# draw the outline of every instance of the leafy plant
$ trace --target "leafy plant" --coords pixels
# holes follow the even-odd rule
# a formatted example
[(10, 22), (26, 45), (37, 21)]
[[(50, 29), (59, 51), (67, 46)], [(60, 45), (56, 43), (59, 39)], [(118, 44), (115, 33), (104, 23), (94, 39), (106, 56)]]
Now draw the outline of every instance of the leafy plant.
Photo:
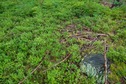
[[(116, 66), (112, 65), (111, 69), (114, 71), (110, 76), (111, 81), (118, 79), (117, 83), (125, 72), (125, 66), (124, 62), (126, 61), (125, 52), (126, 43), (125, 42), (125, 17), (126, 11), (125, 13), (126, 8), (124, 4), (122, 6), (111, 9), (100, 4), (99, 1), (101, 0), (44, 0), (44, 2), (41, 0), (20, 0), (22, 1), (16, 0), (1, 0), (0, 5), (0, 84), (5, 84), (7, 83), (12, 84), (19, 83), (24, 77), (28, 76), (28, 78), (23, 82), (27, 84), (42, 83), (42, 84), (47, 83), (51, 84), (52, 83), (87, 84), (95, 84), (97, 79), (94, 77), (87, 77), (81, 73), (79, 63), (82, 57), (80, 54), (80, 48), (84, 45), (88, 44), (88, 42), (84, 40), (80, 40), (69, 37), (69, 32), (65, 31), (70, 24), (76, 25), (76, 30), (71, 30), (73, 34), (77, 31), (85, 32), (84, 27), (89, 29), (96, 33), (109, 33), (113, 38), (113, 42), (112, 44), (109, 38), (108, 41), (111, 44), (110, 49), (107, 55), (113, 62), (113, 64), (118, 64), (117, 67), (119, 68), (112, 68)], [(43, 69), (44, 71), (67, 56), (70, 53), (70, 57), (64, 62), (50, 69), (43, 73)], [(91, 50), (94, 52), (101, 51), (101, 45), (98, 40), (94, 45), (96, 46), (96, 50)], [(41, 62), (42, 60), (42, 65), (31, 75), (29, 76), (34, 68)], [(88, 49), (84, 51), (89, 54), (90, 50)], [(95, 74), (94, 71), (90, 76)], [(63, 44), (60, 40), (64, 40)], [(111, 77), (118, 77), (114, 79)], [(44, 60), (41, 59), (44, 57)]]

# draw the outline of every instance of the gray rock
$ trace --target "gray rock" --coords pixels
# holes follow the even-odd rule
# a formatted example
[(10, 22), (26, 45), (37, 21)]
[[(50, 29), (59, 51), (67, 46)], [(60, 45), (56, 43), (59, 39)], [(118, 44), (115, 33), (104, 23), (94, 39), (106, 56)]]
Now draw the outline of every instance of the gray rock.
[[(103, 83), (104, 81), (104, 58), (103, 54), (88, 54), (90, 55), (86, 55), (83, 60), (82, 60), (80, 64), (81, 70), (83, 73), (87, 74), (88, 77), (96, 77), (98, 83)], [(108, 71), (110, 66), (110, 62), (108, 59), (107, 61), (107, 65)]]

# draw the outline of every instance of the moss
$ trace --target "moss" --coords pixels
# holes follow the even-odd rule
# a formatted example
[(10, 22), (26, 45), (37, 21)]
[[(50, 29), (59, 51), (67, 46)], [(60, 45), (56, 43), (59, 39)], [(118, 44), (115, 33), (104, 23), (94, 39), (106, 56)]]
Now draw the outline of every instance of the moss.
[[(43, 57), (45, 56), (42, 64), (38, 70), (37, 70), (23, 82), (27, 84), (42, 83), (68, 83), (72, 84), (74, 83), (95, 84), (97, 80), (93, 78), (89, 78), (82, 74), (80, 70), (79, 63), (81, 59), (80, 48), (90, 43), (89, 41), (69, 37), (70, 33), (66, 31), (67, 25), (74, 24), (77, 28), (73, 28), (69, 29), (72, 30), (71, 34), (76, 34), (77, 31), (86, 32), (85, 27), (93, 32), (98, 33), (108, 33), (112, 35), (113, 42), (110, 41), (110, 39), (106, 38), (108, 43), (110, 44), (110, 49), (107, 56), (113, 61), (113, 67), (117, 64), (118, 68), (112, 68), (114, 72), (110, 75), (111, 81), (118, 80), (125, 74), (125, 65), (126, 57), (125, 49), (126, 45), (125, 34), (126, 33), (125, 28), (125, 16), (126, 14), (125, 9), (126, 9), (125, 5), (111, 9), (100, 4), (98, 0), (84, 0), (86, 1), (78, 0), (44, 0), (44, 2), (41, 2), (42, 0), (37, 1), (33, 0), (23, 0), (21, 1), (17, 0), (13, 0), (13, 2), (9, 0), (3, 0), (0, 3), (0, 61), (0, 83), (17, 83), (26, 76), (30, 74), (32, 70), (36, 67)], [(103, 37), (101, 40), (94, 43), (93, 48), (84, 50), (84, 54), (92, 52), (103, 52), (102, 41)], [(69, 54), (72, 56), (68, 60), (44, 73), (42, 71), (48, 68), (54, 64), (60, 61), (68, 55)], [(64, 41), (62, 44), (60, 41), (62, 38)], [(91, 37), (96, 37), (93, 33)], [(111, 79), (115, 76), (115, 79)], [(62, 30), (65, 30), (63, 33)]]

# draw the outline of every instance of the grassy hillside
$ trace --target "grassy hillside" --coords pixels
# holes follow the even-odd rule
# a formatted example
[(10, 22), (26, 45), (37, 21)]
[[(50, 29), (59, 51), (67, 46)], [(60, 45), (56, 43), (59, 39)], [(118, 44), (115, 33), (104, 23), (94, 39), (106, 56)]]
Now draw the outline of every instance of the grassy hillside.
[[(1, 0), (0, 3), (0, 84), (16, 84), (22, 81), (26, 77), (28, 78), (23, 81), (24, 84), (63, 84), (96, 84), (96, 79), (92, 77), (88, 77), (81, 72), (79, 64), (84, 55), (88, 53), (103, 53), (104, 49), (103, 43), (103, 39), (106, 39), (109, 46), (109, 49), (107, 53), (107, 57), (111, 60), (112, 63), (111, 68), (111, 72), (108, 77), (108, 81), (112, 84), (121, 84), (126, 83), (126, 27), (126, 6), (124, 2), (121, 6), (113, 7), (112, 9), (107, 6), (102, 5), (99, 0), (43, 0), (45, 1), (39, 0)], [(92, 46), (87, 46), (92, 42), (91, 38), (92, 39), (96, 38), (98, 34), (104, 34), (109, 36), (101, 37), (92, 44)], [(39, 68), (35, 69), (40, 63)]]

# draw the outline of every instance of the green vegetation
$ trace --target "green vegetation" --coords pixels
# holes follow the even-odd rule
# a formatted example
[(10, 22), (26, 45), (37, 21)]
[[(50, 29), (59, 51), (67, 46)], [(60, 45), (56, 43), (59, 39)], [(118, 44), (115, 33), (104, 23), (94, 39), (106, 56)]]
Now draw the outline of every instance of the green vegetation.
[[(96, 78), (88, 77), (81, 72), (79, 64), (83, 56), (82, 53), (84, 54), (92, 52), (98, 53), (97, 52), (103, 53), (102, 39), (107, 39), (107, 43), (109, 44), (109, 49), (107, 54), (108, 58), (112, 61), (111, 69), (111, 73), (108, 77), (109, 81), (112, 84), (118, 83), (122, 83), (122, 79), (126, 76), (126, 7), (125, 2), (120, 6), (110, 9), (110, 8), (99, 3), (99, 0), (43, 0), (45, 1), (39, 0), (1, 0), (0, 3), (0, 84), (16, 84), (20, 82), (25, 76), (29, 76), (24, 82), (24, 84), (58, 84), (62, 83), (71, 84), (96, 84)], [(94, 37), (97, 35), (95, 33), (100, 33), (109, 34), (111, 38), (107, 37), (104, 37), (97, 41), (93, 43), (94, 48), (85, 48), (82, 52), (81, 49), (84, 45), (91, 43), (85, 39), (79, 38), (70, 37), (71, 35), (75, 35), (79, 32), (87, 32), (83, 28), (90, 29), (94, 34), (91, 36)], [(70, 53), (70, 58), (54, 67), (52, 66), (59, 62), (69, 55)], [(42, 61), (42, 65), (31, 75), (32, 70)], [(43, 71), (51, 67), (52, 68), (43, 73)], [(124, 79), (123, 82), (126, 82)]]

